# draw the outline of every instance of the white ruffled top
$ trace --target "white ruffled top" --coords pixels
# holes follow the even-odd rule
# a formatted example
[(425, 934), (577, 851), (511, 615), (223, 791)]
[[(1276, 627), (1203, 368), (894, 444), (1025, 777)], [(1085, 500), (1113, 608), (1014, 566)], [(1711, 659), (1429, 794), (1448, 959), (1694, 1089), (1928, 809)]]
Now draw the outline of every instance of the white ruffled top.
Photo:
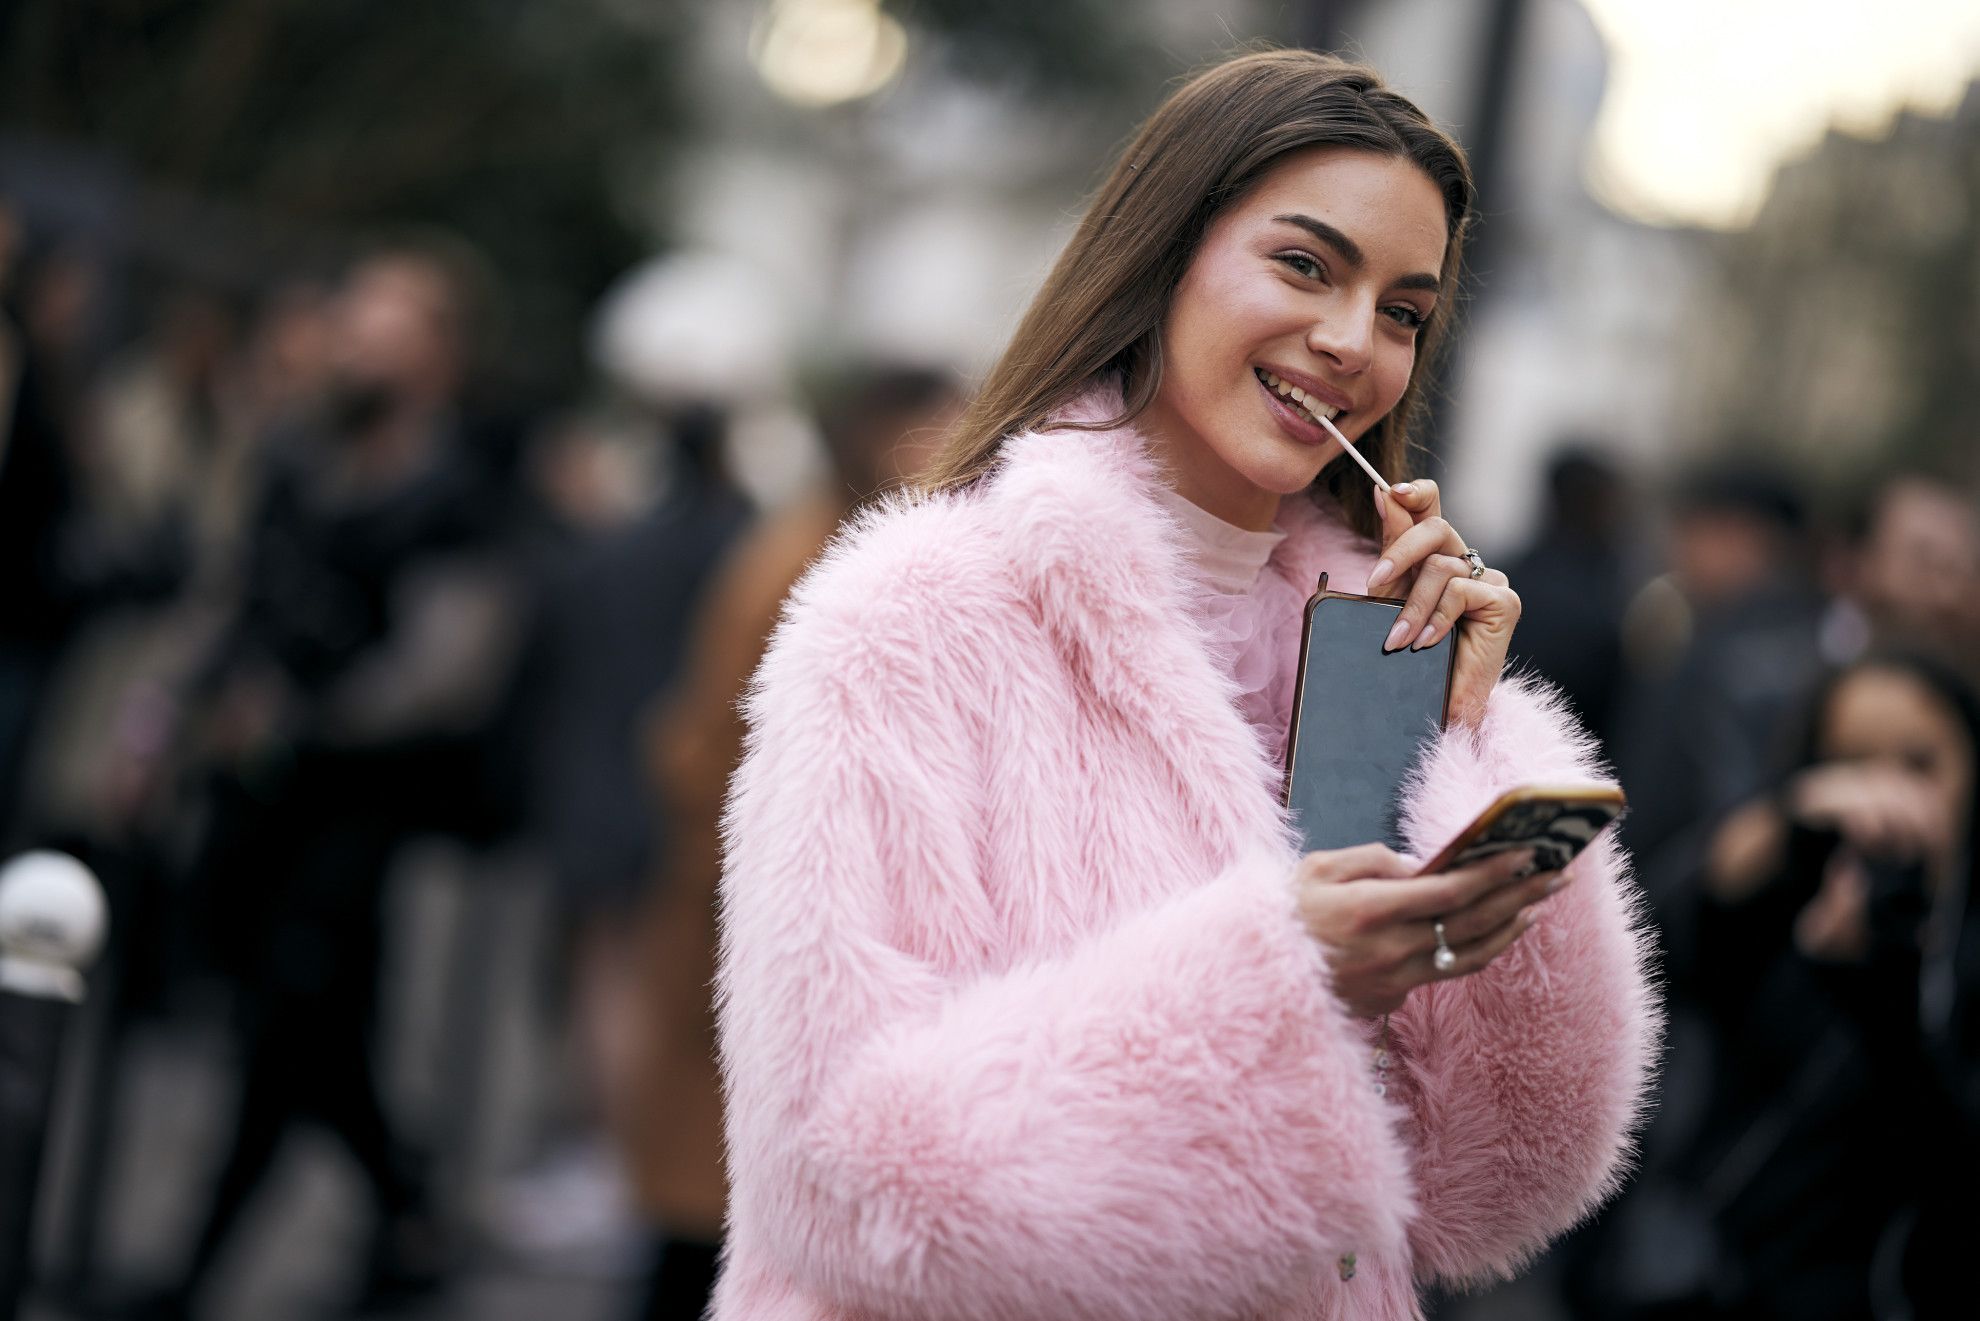
[(1155, 495), (1185, 533), (1187, 553), (1198, 572), (1193, 609), (1213, 649), (1235, 683), (1238, 707), (1274, 759), (1283, 756), (1299, 650), (1299, 627), (1308, 593), (1277, 570), (1270, 560), (1287, 535), (1279, 527), (1257, 533), (1228, 523), (1161, 485)]

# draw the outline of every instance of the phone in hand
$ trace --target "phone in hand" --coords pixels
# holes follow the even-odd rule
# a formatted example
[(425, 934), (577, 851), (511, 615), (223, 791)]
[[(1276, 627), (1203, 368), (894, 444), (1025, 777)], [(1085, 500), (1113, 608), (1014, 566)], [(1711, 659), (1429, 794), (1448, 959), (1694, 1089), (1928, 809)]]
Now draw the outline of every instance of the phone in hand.
[(1384, 652), (1382, 647), (1405, 602), (1399, 599), (1333, 592), (1324, 573), (1306, 609), (1287, 746), (1285, 801), (1307, 853), (1379, 842), (1401, 849), (1399, 814), (1405, 781), (1445, 723), (1457, 633), (1455, 627), (1430, 648)]
[(1420, 871), (1427, 875), (1469, 866), (1514, 849), (1532, 848), (1536, 871), (1556, 871), (1565, 867), (1604, 829), (1620, 817), (1627, 806), (1621, 789), (1602, 785), (1522, 786), (1500, 796)]

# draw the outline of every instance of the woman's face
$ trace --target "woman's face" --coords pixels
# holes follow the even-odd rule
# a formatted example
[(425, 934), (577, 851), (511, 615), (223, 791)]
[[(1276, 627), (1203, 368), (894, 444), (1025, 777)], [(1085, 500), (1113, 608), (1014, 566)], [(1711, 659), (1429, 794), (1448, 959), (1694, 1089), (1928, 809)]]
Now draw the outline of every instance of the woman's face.
[(1230, 522), (1260, 530), (1270, 525), (1280, 496), (1307, 488), (1340, 449), (1307, 412), (1325, 411), (1351, 440), (1363, 435), (1395, 406), (1409, 382), (1422, 326), (1435, 309), (1446, 244), (1446, 208), (1436, 184), (1412, 161), (1350, 149), (1325, 147), (1291, 153), (1214, 220), (1173, 296), (1162, 328), (1163, 382), (1141, 423), (1164, 453), (1180, 494)]
[(1905, 672), (1872, 665), (1850, 674), (1832, 692), (1824, 716), (1820, 753), (1823, 760), (1875, 763), (1910, 772), (1953, 828), (1951, 838), (1962, 839), (1973, 825), (1965, 820), (1975, 788), (1976, 752), (1958, 714), (1925, 684)]

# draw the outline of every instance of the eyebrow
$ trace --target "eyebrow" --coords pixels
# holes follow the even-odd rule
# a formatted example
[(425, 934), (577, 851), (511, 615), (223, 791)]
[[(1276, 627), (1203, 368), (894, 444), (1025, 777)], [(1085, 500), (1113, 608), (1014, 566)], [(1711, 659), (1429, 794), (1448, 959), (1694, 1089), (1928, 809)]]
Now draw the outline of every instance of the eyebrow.
[[(1273, 220), (1299, 227), (1337, 250), (1350, 267), (1359, 268), (1365, 264), (1365, 254), (1359, 245), (1337, 228), (1316, 218), (1301, 213), (1289, 213), (1275, 216)], [(1415, 273), (1400, 278), (1396, 283), (1397, 287), (1408, 289), (1421, 289), (1438, 292), (1442, 283), (1435, 274)]]

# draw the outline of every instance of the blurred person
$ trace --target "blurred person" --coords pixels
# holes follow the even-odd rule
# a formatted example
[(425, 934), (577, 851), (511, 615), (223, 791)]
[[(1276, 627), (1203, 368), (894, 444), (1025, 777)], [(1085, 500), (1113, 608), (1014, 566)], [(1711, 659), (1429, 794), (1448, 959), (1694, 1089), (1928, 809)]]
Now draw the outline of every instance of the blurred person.
[(313, 277), (294, 275), (282, 278), (260, 296), (215, 386), (215, 445), (207, 461), (194, 506), (193, 530), (203, 592), (214, 598), (226, 598), (239, 587), (238, 572), (245, 562), (243, 545), (264, 465), (261, 446), (308, 427), (310, 411), (328, 391), (332, 369), (334, 304), (331, 290)]
[(1684, 1193), (1665, 1233), (1646, 1247), (1668, 1272), (1655, 1310), (1626, 1309), (1613, 1292), (1590, 1305), (1597, 1316), (1931, 1319), (1970, 1315), (1964, 1276), (1974, 1181), (1980, 1174), (1980, 910), (1973, 905), (1980, 715), (1972, 690), (1944, 663), (1917, 655), (1878, 651), (1828, 677), (1809, 700), (1802, 748), (1779, 786), (1732, 811), (1712, 833), (1694, 892), (1695, 957), (1676, 973), (1719, 1026), (1702, 1123), (1668, 1176)]
[(21, 330), (14, 317), (12, 291), (16, 268), (24, 235), (18, 214), (5, 196), (0, 193), (0, 463), (4, 463), (7, 438), (22, 361)]
[(874, 365), (853, 370), (827, 394), (820, 419), (834, 478), (810, 496), (769, 514), (726, 554), (688, 637), (684, 670), (655, 707), (645, 731), (651, 780), (667, 848), (655, 856), (653, 889), (644, 904), (637, 936), (644, 990), (634, 1022), (638, 1070), (624, 1137), (639, 1207), (658, 1235), (656, 1262), (640, 1316), (648, 1321), (687, 1321), (704, 1315), (713, 1285), (725, 1210), (720, 1097), (710, 988), (715, 966), (716, 892), (720, 869), (719, 816), (729, 778), (742, 754), (743, 721), (739, 705), (789, 592), (847, 518), (875, 495), (917, 478), (955, 415), (962, 397), (951, 375), (928, 367)]
[(1824, 603), (1816, 586), (1804, 498), (1785, 477), (1763, 464), (1735, 459), (1682, 478), (1671, 499), (1667, 574), (1641, 590), (1625, 618), (1626, 656), (1630, 669), (1615, 756), (1631, 807), (1623, 828), (1653, 904), (1669, 894), (1695, 869), (1701, 833), (1713, 819), (1761, 787), (1778, 751), (1778, 738), (1823, 665), (1820, 640)]
[(1575, 443), (1557, 452), (1547, 465), (1547, 496), (1541, 526), (1532, 545), (1506, 569), (1519, 584), (1523, 610), (1516, 656), (1559, 688), (1579, 718), (1600, 736), (1613, 736), (1623, 674), (1622, 633), (1624, 610), (1629, 595), (1628, 562), (1636, 520), (1628, 484), (1611, 460), (1587, 443)]
[[(505, 1217), (513, 1245), (554, 1254), (616, 1228), (595, 1218), (619, 1211), (617, 1172), (591, 1136), (599, 1127), (616, 1134), (641, 1124), (633, 1080), (642, 949), (637, 920), (653, 876), (676, 845), (671, 832), (654, 820), (641, 771), (640, 719), (655, 696), (676, 680), (694, 618), (717, 566), (751, 517), (750, 505), (731, 479), (724, 452), (726, 413), (720, 406), (680, 404), (650, 418), (664, 459), (662, 480), (644, 509), (624, 503), (622, 471), (612, 489), (598, 480), (616, 469), (598, 439), (564, 434), (549, 437), (537, 456), (537, 476), (567, 520), (567, 539), (544, 574), (518, 684), (528, 723), (530, 831), (549, 865), (560, 938), (555, 995), (566, 1004), (580, 1083), (575, 1130), (515, 1185)], [(605, 1156), (605, 1178), (591, 1162)]]
[(168, 683), (182, 677), (203, 637), (185, 599), (195, 572), (198, 510), (208, 500), (222, 443), (221, 398), (223, 369), (234, 345), (230, 310), (214, 295), (182, 287), (161, 299), (144, 334), (106, 370), (89, 391), (88, 445), (78, 454), (75, 518), (93, 544), (99, 581), (118, 581), (82, 624), (43, 703), (44, 730), (35, 753), (32, 812), (39, 825), (104, 842), (121, 831), (140, 791), (124, 772), (129, 759), (144, 757), (143, 750), (127, 745), (134, 728), (129, 703), (156, 703)]
[(297, 334), (299, 321), (317, 333), (324, 315), (322, 290), (289, 282), (277, 287), (244, 330), (237, 332), (230, 304), (215, 293), (188, 287), (169, 292), (151, 316), (147, 333), (111, 364), (91, 394), (93, 452), (84, 455), (76, 476), (79, 517), (115, 556), (144, 569), (125, 572), (126, 584), (83, 630), (45, 704), (44, 732), (36, 752), (34, 817), (40, 829), (106, 847), (170, 852), (179, 842), (175, 815), (186, 748), (180, 745), (184, 690), (234, 610), (249, 559), (243, 543), (259, 444), (292, 422), (320, 383), (321, 333)]
[(108, 368), (93, 390), (97, 435), (89, 459), (90, 499), (103, 519), (133, 527), (154, 524), (187, 504), (188, 490), (200, 484), (193, 475), (218, 446), (222, 376), (236, 334), (232, 312), (218, 297), (189, 287), (167, 292), (135, 347)]
[(1529, 779), (1599, 779), (1589, 740), (1548, 692), (1503, 670), (1519, 602), (1445, 520), (1432, 481), (1369, 488), (1315, 418), (1325, 412), (1391, 479), (1405, 476), (1411, 420), (1455, 293), (1474, 197), (1462, 150), (1369, 69), (1308, 51), (1257, 51), (1212, 67), (1171, 94), (1112, 167), (1007, 348), (908, 498), (862, 514), (793, 592), (749, 691), (744, 755), (724, 813), (717, 1000), (731, 1198), (714, 1318), (1414, 1316), (1419, 1288), (1510, 1272), (1614, 1189), (1654, 1058), (1658, 1019), (1622, 856), (1606, 838), (1556, 876), (1520, 854), (1435, 876), (1380, 843), (1298, 856), (1283, 805), (1283, 755), (1303, 606), (1323, 568), (1338, 588), (1404, 598), (1391, 648), (1457, 635), (1449, 714), (1401, 808), (1412, 850), (1437, 849), (1504, 790)]
[(238, 1118), (184, 1277), (159, 1304), (164, 1312), (191, 1308), (292, 1125), (303, 1118), (322, 1122), (349, 1148), (365, 1179), (376, 1220), (361, 1290), (376, 1300), (432, 1288), (447, 1274), (446, 1235), (417, 1157), (385, 1112), (373, 1056), (385, 873), (401, 841), (415, 832), (474, 834), (491, 828), (491, 783), (482, 741), (508, 681), (519, 618), (507, 544), (514, 501), (478, 449), (462, 405), (484, 286), (470, 259), (449, 243), (425, 240), (380, 246), (354, 262), (333, 296), (325, 390), (313, 409), (263, 446), (239, 607), (209, 665), (201, 729), (215, 763), (207, 835), (194, 876), (217, 951), (236, 983), (243, 1076)]
[(612, 411), (547, 431), (533, 448), (528, 471), (557, 531), (543, 563), (518, 698), (527, 732), (530, 829), (550, 873), (557, 931), (548, 990), (572, 1049), (574, 1081), (548, 1125), (546, 1150), (506, 1186), (492, 1218), (507, 1248), (568, 1264), (580, 1254), (617, 1272), (644, 1251), (614, 1139), (638, 1126), (638, 1022), (644, 973), (637, 915), (674, 842), (664, 823), (655, 821), (641, 769), (640, 715), (677, 674), (693, 617), (715, 568), (752, 515), (749, 495), (779, 482), (745, 482), (747, 465), (764, 457), (745, 442), (755, 416), (783, 401), (791, 349), (788, 312), (752, 263), (714, 254), (687, 251), (643, 263), (620, 275), (593, 315), (590, 351)]
[(99, 281), (94, 259), (82, 249), (63, 247), (25, 258), (12, 283), (6, 310), (9, 371), (1, 398), (8, 405), (0, 430), (0, 563), (8, 567), (0, 577), (0, 851), (22, 842), (28, 762), (35, 742), (45, 694), (67, 645), (93, 605), (110, 591), (82, 515), (83, 456), (88, 448), (84, 384), (87, 343)]
[(1865, 616), (1871, 641), (1883, 645), (1902, 644), (1927, 650), (1962, 668), (1971, 677), (1980, 676), (1980, 503), (1973, 492), (1948, 479), (1918, 472), (1897, 473), (1878, 487), (1851, 574), (1851, 596)]

